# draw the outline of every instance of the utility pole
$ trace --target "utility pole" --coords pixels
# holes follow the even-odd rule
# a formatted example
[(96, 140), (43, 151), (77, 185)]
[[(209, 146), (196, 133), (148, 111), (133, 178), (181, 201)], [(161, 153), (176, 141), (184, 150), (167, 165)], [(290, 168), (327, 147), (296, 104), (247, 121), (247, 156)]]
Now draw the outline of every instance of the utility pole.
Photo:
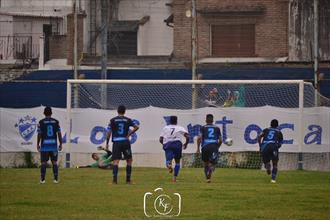
[[(102, 25), (101, 32), (101, 46), (102, 50), (101, 65), (101, 79), (107, 79), (107, 63), (108, 59), (107, 48), (108, 34), (109, 8), (109, 0), (101, 0), (101, 21)], [(107, 85), (105, 84), (101, 84), (101, 104), (102, 109), (106, 109), (107, 107)]]
[[(74, 20), (74, 49), (73, 53), (74, 71), (74, 79), (78, 79), (78, 58), (77, 60), (78, 54), (78, 50), (77, 46), (78, 36), (77, 32), (78, 28), (77, 25), (78, 27), (77, 4), (77, 0), (74, 0), (73, 6)], [(77, 108), (78, 106), (78, 85), (74, 84), (73, 86), (74, 92), (74, 108)]]
[[(192, 0), (192, 8), (191, 12), (192, 22), (192, 30), (191, 34), (192, 48), (191, 52), (192, 74), (192, 80), (196, 80), (197, 78), (197, 70), (196, 72), (197, 66), (197, 26), (196, 7), (196, 0)], [(197, 86), (194, 84), (193, 83), (192, 90), (193, 88), (192, 105), (192, 109), (195, 109), (197, 106), (198, 92), (197, 90), (198, 86)]]
[(319, 79), (319, 27), (318, 23), (319, 19), (318, 6), (319, 1), (318, 0), (314, 0), (314, 42), (314, 77), (315, 95), (315, 105), (318, 106), (319, 104), (318, 96), (319, 88), (318, 77)]

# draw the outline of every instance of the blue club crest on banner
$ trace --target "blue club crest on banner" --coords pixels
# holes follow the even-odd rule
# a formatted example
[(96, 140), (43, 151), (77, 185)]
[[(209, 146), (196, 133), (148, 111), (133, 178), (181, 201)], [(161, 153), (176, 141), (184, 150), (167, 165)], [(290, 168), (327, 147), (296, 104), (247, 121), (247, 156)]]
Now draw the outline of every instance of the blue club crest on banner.
[(33, 136), (36, 130), (37, 126), (37, 119), (34, 117), (32, 117), (28, 115), (19, 119), (18, 123), (15, 124), (15, 127), (19, 129), (18, 130), (21, 136), (25, 141), (29, 141)]

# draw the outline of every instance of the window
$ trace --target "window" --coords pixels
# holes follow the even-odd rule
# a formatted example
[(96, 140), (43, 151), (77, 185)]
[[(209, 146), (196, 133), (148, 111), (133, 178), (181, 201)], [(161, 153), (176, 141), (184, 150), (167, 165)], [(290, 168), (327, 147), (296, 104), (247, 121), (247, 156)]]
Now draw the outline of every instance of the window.
[(256, 57), (255, 50), (255, 24), (245, 24), (243, 25), (212, 25), (211, 28), (212, 34), (211, 32), (212, 56), (215, 57)]

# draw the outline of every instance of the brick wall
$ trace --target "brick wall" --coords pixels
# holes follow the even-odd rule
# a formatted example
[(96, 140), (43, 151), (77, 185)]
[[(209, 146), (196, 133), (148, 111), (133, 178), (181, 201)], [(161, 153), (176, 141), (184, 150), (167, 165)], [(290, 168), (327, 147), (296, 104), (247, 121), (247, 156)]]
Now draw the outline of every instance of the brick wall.
[[(196, 0), (197, 8), (197, 26), (198, 58), (210, 57), (211, 53), (211, 43), (210, 41), (211, 35), (210, 25), (216, 25), (245, 24), (255, 24), (255, 52), (258, 57), (280, 57), (288, 55), (288, 0), (201, 0)], [(191, 56), (191, 18), (186, 17), (185, 12), (191, 9), (191, 0), (174, 0), (173, 12), (174, 16), (174, 53), (175, 57), (189, 59)], [(218, 11), (228, 8), (236, 10), (243, 10), (250, 7), (259, 7), (264, 9), (261, 15), (224, 15), (205, 16), (199, 11), (208, 10)]]
[(49, 41), (50, 59), (63, 59), (67, 58), (67, 46), (66, 35), (53, 35), (55, 36), (50, 36)]
[[(67, 64), (69, 65), (73, 65), (73, 59), (74, 39), (74, 18), (73, 14), (69, 14), (67, 17), (67, 36), (66, 40), (67, 44)], [(78, 33), (77, 37), (78, 59), (79, 60), (83, 51), (83, 19), (84, 19), (86, 15), (84, 14), (78, 14), (78, 24), (77, 29), (78, 29), (77, 33)]]

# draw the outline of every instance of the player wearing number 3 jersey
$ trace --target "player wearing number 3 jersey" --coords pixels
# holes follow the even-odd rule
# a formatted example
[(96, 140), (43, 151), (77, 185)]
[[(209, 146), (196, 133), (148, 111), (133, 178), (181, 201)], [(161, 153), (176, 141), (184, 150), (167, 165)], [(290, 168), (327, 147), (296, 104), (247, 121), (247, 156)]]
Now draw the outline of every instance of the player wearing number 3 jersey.
[[(47, 162), (50, 157), (53, 167), (54, 183), (58, 183), (58, 167), (57, 163), (58, 155), (58, 150), (62, 151), (62, 139), (59, 121), (51, 117), (52, 113), (52, 109), (49, 107), (45, 107), (44, 112), (45, 118), (39, 121), (38, 126), (37, 149), (40, 153), (41, 161), (41, 176), (40, 183), (43, 184), (45, 183), (46, 168)], [(59, 141), (59, 147), (58, 145)], [(58, 142), (57, 141), (58, 138)]]
[[(122, 105), (119, 105), (117, 111), (119, 115), (111, 119), (108, 128), (108, 133), (106, 143), (106, 150), (108, 150), (110, 137), (112, 136), (113, 148), (112, 147), (113, 171), (113, 184), (117, 184), (118, 166), (120, 159), (122, 159), (122, 153), (127, 163), (126, 170), (126, 183), (129, 184), (131, 183), (132, 161), (132, 154), (130, 142), (129, 137), (139, 129), (138, 125), (134, 123), (132, 119), (124, 116), (126, 111), (126, 107)], [(129, 127), (133, 127), (132, 131)]]
[[(271, 122), (271, 127), (269, 128), (264, 129), (258, 136), (258, 141), (260, 149), (260, 151), (262, 155), (263, 162), (265, 166), (266, 170), (269, 175), (272, 173), (271, 183), (275, 183), (276, 181), (278, 160), (279, 160), (278, 151), (282, 144), (283, 139), (283, 135), (282, 133), (278, 128), (278, 122), (275, 118)], [(272, 161), (273, 167), (271, 171), (271, 166), (270, 161)]]

